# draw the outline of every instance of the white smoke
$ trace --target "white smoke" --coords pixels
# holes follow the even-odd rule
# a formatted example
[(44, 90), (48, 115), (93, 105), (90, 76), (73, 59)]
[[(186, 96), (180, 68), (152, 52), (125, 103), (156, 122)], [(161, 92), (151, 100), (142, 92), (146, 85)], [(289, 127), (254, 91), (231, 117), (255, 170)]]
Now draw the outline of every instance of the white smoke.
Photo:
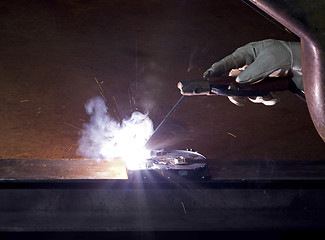
[(102, 97), (97, 97), (89, 100), (85, 105), (86, 112), (90, 117), (89, 122), (83, 125), (83, 129), (80, 133), (81, 137), (78, 142), (80, 147), (77, 150), (77, 154), (83, 157), (101, 160), (111, 160), (117, 158), (121, 158), (126, 164), (128, 168), (138, 168), (150, 155), (150, 150), (145, 147), (145, 145), (153, 132), (153, 124), (150, 118), (146, 115), (139, 112), (133, 112), (129, 119), (123, 119), (121, 124), (110, 117), (107, 111), (107, 107)]

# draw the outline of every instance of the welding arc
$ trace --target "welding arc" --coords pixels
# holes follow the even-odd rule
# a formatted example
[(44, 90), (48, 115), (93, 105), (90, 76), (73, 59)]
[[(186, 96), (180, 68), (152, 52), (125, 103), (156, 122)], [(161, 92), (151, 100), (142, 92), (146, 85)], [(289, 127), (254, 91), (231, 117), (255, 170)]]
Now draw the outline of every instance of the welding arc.
[(156, 133), (160, 128), (167, 120), (170, 116), (175, 110), (183, 99), (184, 97), (184, 95), (182, 95), (180, 99), (177, 102), (166, 116), (161, 122), (158, 126), (154, 131), (150, 138), (148, 139), (147, 144), (149, 141)]

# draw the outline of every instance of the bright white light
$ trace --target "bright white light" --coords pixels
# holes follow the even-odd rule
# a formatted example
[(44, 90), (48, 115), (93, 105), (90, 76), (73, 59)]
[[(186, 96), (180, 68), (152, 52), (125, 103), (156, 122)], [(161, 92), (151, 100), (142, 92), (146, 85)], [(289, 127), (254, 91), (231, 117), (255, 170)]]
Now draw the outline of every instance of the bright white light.
[(110, 160), (117, 158), (123, 159), (129, 169), (135, 169), (144, 168), (145, 160), (150, 157), (150, 150), (145, 147), (147, 141), (153, 133), (153, 124), (150, 118), (146, 115), (139, 112), (133, 112), (129, 119), (124, 119), (121, 124), (108, 116), (106, 104), (101, 97), (97, 97), (90, 100), (85, 104), (86, 112), (90, 115), (90, 119), (88, 123), (84, 124), (79, 141), (79, 147), (77, 150), (77, 154), (87, 158)]

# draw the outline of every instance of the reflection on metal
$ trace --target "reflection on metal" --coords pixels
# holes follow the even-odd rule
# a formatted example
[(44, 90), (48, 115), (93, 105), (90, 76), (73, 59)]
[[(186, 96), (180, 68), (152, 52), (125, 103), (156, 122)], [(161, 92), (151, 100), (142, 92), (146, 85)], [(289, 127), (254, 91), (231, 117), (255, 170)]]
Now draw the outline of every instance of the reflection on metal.
[(197, 152), (190, 150), (154, 150), (142, 169), (136, 169), (128, 170), (128, 176), (131, 181), (139, 180), (140, 181), (155, 181), (182, 180), (186, 179), (197, 180), (206, 180), (210, 179), (210, 175), (208, 170), (208, 166), (206, 162), (206, 158), (201, 154)]
[(197, 152), (192, 151), (188, 150), (171, 150), (167, 151), (161, 150), (156, 150), (158, 151), (153, 151), (152, 156), (151, 158), (147, 160), (147, 169), (193, 169), (206, 166), (205, 160), (206, 158), (202, 155)]
[(116, 159), (108, 161), (103, 160), (97, 161), (94, 159), (1, 159), (0, 181), (11, 180), (17, 181), (26, 180), (37, 179), (37, 181), (44, 180), (67, 180), (94, 179), (117, 180), (138, 180), (147, 182), (168, 181), (173, 180), (177, 181), (186, 179), (197, 180), (201, 181), (211, 179), (205, 157), (199, 153), (189, 150), (152, 150), (150, 158), (144, 160), (143, 168), (131, 169), (127, 169), (125, 162), (121, 159)]
[(39, 180), (60, 179), (115, 179), (128, 179), (125, 163), (120, 159), (116, 159), (109, 161), (98, 161), (94, 159), (1, 159), (0, 176), (0, 181), (7, 179), (18, 180), (35, 179)]
[(300, 37), (302, 45), (302, 59), (303, 77), (304, 89), (307, 103), (311, 118), (319, 134), (325, 142), (325, 78), (324, 80), (325, 58), (324, 54), (325, 48), (325, 18), (324, 14), (325, 10), (325, 1), (318, 0), (313, 1), (297, 0), (284, 0), (280, 1), (266, 0), (246, 0), (247, 3), (255, 5), (258, 8), (280, 23), (296, 35)]

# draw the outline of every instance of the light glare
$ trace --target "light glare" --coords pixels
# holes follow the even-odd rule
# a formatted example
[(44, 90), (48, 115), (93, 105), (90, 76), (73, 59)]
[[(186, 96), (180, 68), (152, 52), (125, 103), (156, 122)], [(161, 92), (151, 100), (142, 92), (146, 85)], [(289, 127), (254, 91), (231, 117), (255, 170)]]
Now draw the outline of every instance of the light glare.
[(90, 116), (90, 119), (88, 123), (84, 124), (79, 141), (79, 146), (77, 153), (83, 157), (92, 158), (100, 160), (111, 160), (117, 158), (121, 158), (126, 164), (127, 168), (132, 169), (144, 168), (145, 160), (150, 157), (150, 150), (145, 147), (146, 144), (153, 132), (153, 124), (150, 118), (146, 115), (139, 112), (133, 112), (129, 119), (123, 119), (122, 123), (120, 124), (108, 115), (106, 105), (103, 99), (99, 97), (88, 100), (85, 106), (87, 112)]

